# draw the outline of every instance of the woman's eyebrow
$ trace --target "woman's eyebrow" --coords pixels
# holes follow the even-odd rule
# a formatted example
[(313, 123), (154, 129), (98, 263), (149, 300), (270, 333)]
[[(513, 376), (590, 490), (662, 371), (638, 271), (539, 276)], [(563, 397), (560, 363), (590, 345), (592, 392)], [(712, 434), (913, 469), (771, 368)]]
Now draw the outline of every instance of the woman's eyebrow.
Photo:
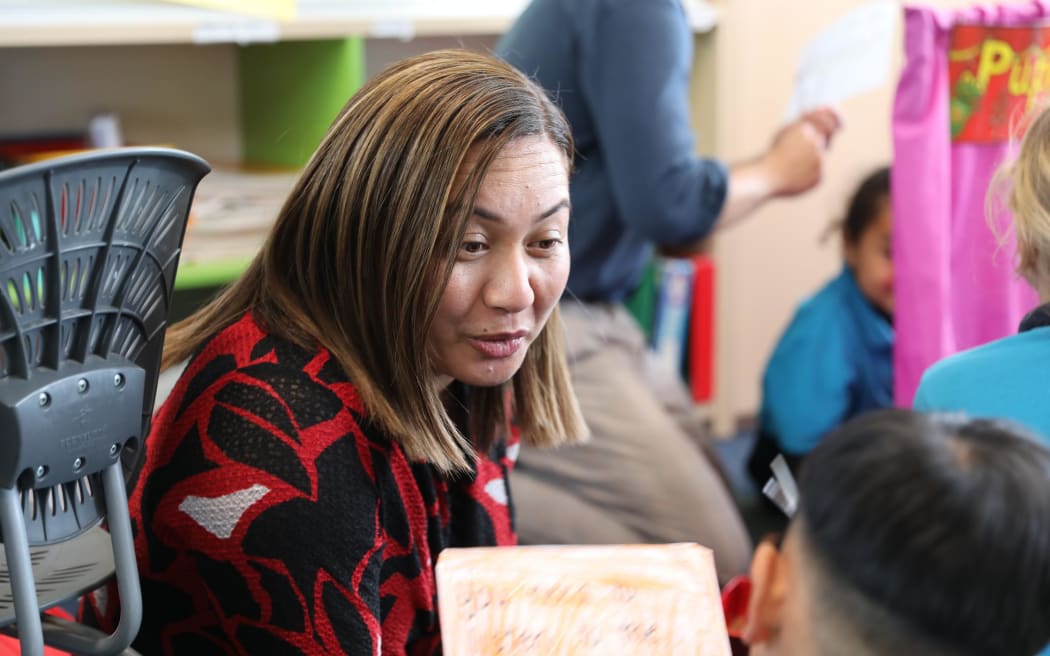
[[(538, 222), (550, 217), (562, 209), (570, 209), (570, 203), (568, 199), (563, 199), (548, 209), (536, 216), (534, 221)], [(474, 206), (474, 214), (483, 219), (499, 222), (505, 222), (505, 219), (496, 213), (479, 206)]]

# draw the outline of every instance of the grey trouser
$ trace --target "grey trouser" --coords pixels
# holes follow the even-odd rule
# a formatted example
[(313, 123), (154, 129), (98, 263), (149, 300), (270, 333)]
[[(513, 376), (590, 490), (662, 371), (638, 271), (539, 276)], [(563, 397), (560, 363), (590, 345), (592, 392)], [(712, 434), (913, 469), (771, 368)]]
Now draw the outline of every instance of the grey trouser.
[(673, 373), (663, 371), (645, 345), (643, 334), (634, 319), (619, 305), (563, 301), (560, 306), (565, 327), (573, 385), (592, 435), (588, 444), (549, 450), (523, 447), (511, 480), (519, 536), (522, 544), (592, 544), (696, 542), (713, 549), (720, 581), (747, 570), (752, 546), (741, 518), (716, 466), (705, 456), (705, 432), (683, 383)]

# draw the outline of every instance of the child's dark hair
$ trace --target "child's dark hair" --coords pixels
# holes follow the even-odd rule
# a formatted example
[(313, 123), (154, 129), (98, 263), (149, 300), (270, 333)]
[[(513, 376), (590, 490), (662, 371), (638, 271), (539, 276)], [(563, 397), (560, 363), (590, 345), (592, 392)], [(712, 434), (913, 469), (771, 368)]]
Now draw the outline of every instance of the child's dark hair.
[(888, 167), (881, 167), (870, 174), (860, 185), (851, 198), (846, 215), (841, 224), (843, 237), (846, 244), (854, 245), (858, 243), (864, 233), (878, 216), (883, 202), (888, 200), (890, 192), (890, 172)]
[[(806, 552), (828, 576), (819, 596), (829, 615), (844, 618), (872, 640), (871, 653), (922, 653), (1032, 655), (1050, 641), (1050, 464), (1050, 452), (1022, 429), (1004, 422), (932, 415), (897, 409), (870, 413), (840, 426), (815, 448), (804, 463), (799, 482), (800, 504), (797, 519)], [(920, 641), (937, 649), (908, 647)]]

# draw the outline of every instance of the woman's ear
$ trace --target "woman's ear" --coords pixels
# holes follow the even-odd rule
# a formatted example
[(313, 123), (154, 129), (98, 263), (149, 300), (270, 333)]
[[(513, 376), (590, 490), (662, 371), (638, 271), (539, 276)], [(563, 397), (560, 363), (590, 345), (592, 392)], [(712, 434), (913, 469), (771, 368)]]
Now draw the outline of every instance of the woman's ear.
[(750, 570), (751, 590), (743, 639), (750, 645), (766, 642), (779, 632), (786, 589), (784, 574), (785, 565), (779, 550), (770, 542), (764, 541), (758, 545), (753, 557)]

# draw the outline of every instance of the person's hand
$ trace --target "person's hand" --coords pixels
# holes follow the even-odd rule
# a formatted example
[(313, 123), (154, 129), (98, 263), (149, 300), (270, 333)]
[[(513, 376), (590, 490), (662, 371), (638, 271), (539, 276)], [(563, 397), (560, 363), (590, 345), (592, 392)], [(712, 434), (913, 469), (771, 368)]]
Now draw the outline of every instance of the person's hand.
[(837, 113), (831, 108), (824, 107), (810, 111), (780, 130), (763, 159), (763, 164), (772, 183), (773, 196), (791, 196), (807, 191), (817, 185), (823, 176), (824, 155), (834, 135), (842, 125)]
[[(716, 226), (722, 229), (749, 215), (771, 198), (796, 195), (811, 189), (822, 179), (824, 155), (834, 135), (841, 127), (840, 117), (832, 108), (822, 107), (807, 113), (778, 132), (768, 150), (757, 158), (731, 167), (726, 198)], [(694, 251), (701, 247), (701, 242), (678, 247), (678, 250)]]
[(818, 130), (825, 140), (825, 149), (829, 146), (834, 135), (842, 126), (842, 122), (841, 117), (837, 111), (831, 107), (823, 106), (808, 112), (802, 115), (799, 120), (808, 123)]

